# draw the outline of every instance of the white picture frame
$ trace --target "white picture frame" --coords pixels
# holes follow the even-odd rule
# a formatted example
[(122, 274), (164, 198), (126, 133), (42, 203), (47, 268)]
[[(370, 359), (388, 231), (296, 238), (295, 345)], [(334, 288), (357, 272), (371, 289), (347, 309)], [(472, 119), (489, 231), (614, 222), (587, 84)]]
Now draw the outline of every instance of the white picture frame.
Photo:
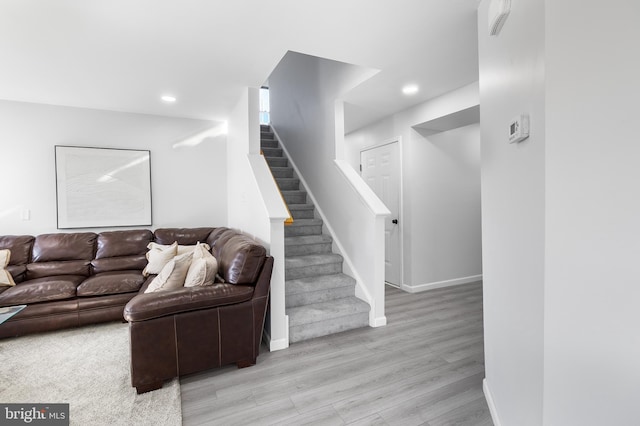
[(55, 145), (56, 180), (57, 229), (133, 226), (152, 226), (150, 150), (102, 148)]

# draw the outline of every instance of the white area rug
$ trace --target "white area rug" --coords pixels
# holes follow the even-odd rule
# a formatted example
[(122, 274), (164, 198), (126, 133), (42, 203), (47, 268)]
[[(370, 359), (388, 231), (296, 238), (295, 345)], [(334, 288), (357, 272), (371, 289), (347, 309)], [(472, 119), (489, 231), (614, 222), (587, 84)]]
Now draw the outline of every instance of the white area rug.
[(130, 382), (130, 356), (128, 324), (110, 323), (0, 340), (0, 403), (70, 403), (70, 425), (182, 425), (180, 387), (177, 379), (165, 384), (162, 389), (138, 395)]

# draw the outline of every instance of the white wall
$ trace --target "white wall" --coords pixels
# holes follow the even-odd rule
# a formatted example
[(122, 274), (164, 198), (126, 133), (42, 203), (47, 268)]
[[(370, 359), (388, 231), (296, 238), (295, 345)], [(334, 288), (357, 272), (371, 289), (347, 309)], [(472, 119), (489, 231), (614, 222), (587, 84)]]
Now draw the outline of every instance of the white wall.
[(228, 196), (228, 220), (229, 226), (242, 230), (246, 230), (257, 238), (268, 243), (270, 239), (269, 223), (266, 207), (263, 203), (250, 166), (249, 155), (259, 153), (259, 123), (257, 116), (253, 114), (254, 106), (257, 114), (257, 89), (246, 88), (232, 111), (229, 119), (227, 168)]
[(640, 145), (637, 138), (638, 102), (640, 95), (640, 56), (638, 52), (640, 3), (632, 0), (612, 0), (601, 4), (576, 0), (546, 1), (546, 102), (547, 129), (546, 134), (546, 200), (547, 220), (546, 239), (544, 425), (640, 425), (640, 283), (638, 279), (640, 248)]
[(345, 272), (351, 272), (363, 293), (356, 293), (362, 297), (366, 297), (373, 307), (369, 325), (382, 325), (386, 323), (384, 315), (384, 276), (381, 272), (384, 264), (384, 248), (379, 249), (384, 240), (378, 238), (385, 231), (380, 216), (357, 190), (335, 161), (341, 157), (335, 148), (343, 143), (343, 126), (340, 115), (342, 103), (335, 101), (346, 91), (363, 80), (371, 71), (360, 67), (296, 53), (290, 51), (278, 65), (269, 78), (271, 109), (271, 122), (290, 158), (301, 174), (316, 202), (316, 206), (324, 216), (326, 225), (332, 232), (336, 244), (345, 258)]
[(289, 346), (288, 327), (288, 320), (285, 314), (284, 220), (288, 217), (288, 213), (264, 157), (260, 155), (260, 137), (258, 88), (245, 88), (230, 116), (229, 121), (227, 168), (228, 172), (228, 208), (229, 226), (249, 234), (266, 247), (270, 255), (274, 257), (274, 264), (271, 281), (269, 314), (265, 326), (270, 350), (284, 349)]
[[(481, 127), (483, 263), (486, 385), (490, 401), (494, 403), (501, 425), (542, 425), (544, 294), (545, 194), (545, 169), (544, 22), (544, 2), (512, 2), (511, 13), (499, 37), (489, 37), (487, 27), (489, 0), (483, 0), (478, 11)], [(507, 136), (509, 119), (523, 112), (529, 113), (531, 120), (531, 137), (520, 144), (508, 145)]]
[[(199, 131), (214, 126), (215, 122), (27, 103), (0, 101), (0, 166), (4, 183), (0, 205), (0, 234), (35, 234), (56, 232), (56, 187), (54, 145), (142, 149), (151, 151), (153, 228), (164, 227), (220, 226), (227, 223), (226, 196), (226, 150), (224, 137), (206, 139), (198, 146), (173, 148), (172, 145)], [(31, 211), (31, 221), (22, 221), (19, 215), (24, 208)]]
[[(512, 3), (511, 14), (498, 38), (486, 36), (486, 16), (489, 0), (484, 0), (479, 11), (480, 82), (483, 176), (483, 233), (484, 237), (486, 392), (496, 420), (503, 425), (628, 425), (640, 422), (640, 336), (638, 332), (640, 291), (636, 268), (640, 244), (640, 199), (638, 195), (640, 146), (633, 140), (640, 87), (637, 76), (640, 69), (636, 46), (640, 31), (634, 20), (640, 12), (637, 2), (617, 0), (602, 6), (576, 0)], [(522, 112), (531, 113), (531, 138), (511, 147), (504, 140), (509, 117)]]
[(418, 291), (443, 285), (475, 281), (481, 278), (482, 271), (480, 209), (480, 131), (478, 123), (428, 136), (424, 136), (412, 127), (424, 122), (451, 114), (478, 104), (478, 84), (474, 83), (386, 118), (349, 134), (345, 137), (346, 147), (346, 158), (355, 170), (359, 170), (360, 150), (391, 140), (400, 138), (403, 169), (402, 184), (404, 194), (400, 220), (402, 225), (404, 258), (402, 287), (409, 291)]

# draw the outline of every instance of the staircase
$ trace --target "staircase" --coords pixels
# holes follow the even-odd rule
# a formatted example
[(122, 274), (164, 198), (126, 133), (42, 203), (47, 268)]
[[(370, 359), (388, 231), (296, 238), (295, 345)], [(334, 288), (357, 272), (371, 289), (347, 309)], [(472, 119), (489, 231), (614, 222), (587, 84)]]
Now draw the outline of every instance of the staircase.
[(323, 220), (316, 218), (314, 205), (307, 199), (307, 195), (300, 183), (269, 126), (261, 126), (261, 145), (264, 155), (294, 220), (292, 224), (285, 226), (285, 269), (286, 313), (289, 317), (289, 339), (291, 343), (367, 326), (370, 308), (368, 304), (355, 297), (355, 280), (342, 273), (342, 256), (332, 252), (332, 238), (322, 232)]

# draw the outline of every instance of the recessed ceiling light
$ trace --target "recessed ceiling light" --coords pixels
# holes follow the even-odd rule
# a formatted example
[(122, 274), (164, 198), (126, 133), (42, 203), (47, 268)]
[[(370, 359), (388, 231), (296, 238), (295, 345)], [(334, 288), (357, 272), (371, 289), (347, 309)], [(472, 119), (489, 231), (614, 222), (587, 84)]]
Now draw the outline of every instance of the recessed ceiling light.
[(176, 101), (176, 98), (173, 96), (167, 95), (165, 95), (161, 97), (162, 101), (169, 103), (172, 103)]
[(417, 85), (413, 84), (408, 84), (410, 85), (407, 85), (402, 88), (402, 92), (406, 95), (413, 95), (417, 93), (419, 91), (419, 87)]

